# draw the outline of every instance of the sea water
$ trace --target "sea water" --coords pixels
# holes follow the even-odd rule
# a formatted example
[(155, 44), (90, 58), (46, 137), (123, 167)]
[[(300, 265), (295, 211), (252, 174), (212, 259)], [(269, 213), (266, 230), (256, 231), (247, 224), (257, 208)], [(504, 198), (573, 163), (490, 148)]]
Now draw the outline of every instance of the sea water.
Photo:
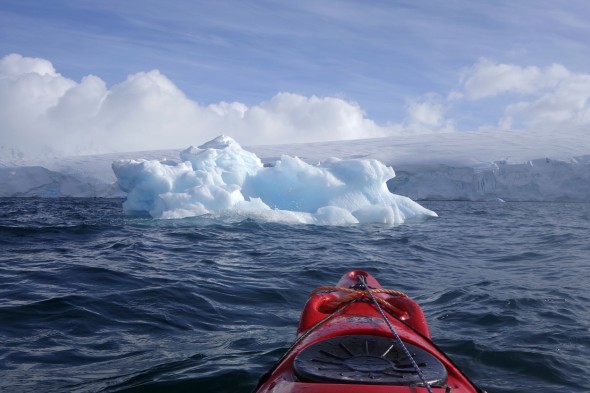
[(0, 392), (250, 392), (259, 378), (284, 353), (294, 338), (299, 315), (310, 291), (317, 286), (335, 284), (348, 269), (367, 269), (387, 288), (402, 290), (422, 304), (435, 342), (481, 387), (492, 392), (590, 392), (590, 241), (590, 204), (470, 202), (420, 202), (440, 217), (394, 227), (378, 225), (326, 226), (281, 224), (241, 219), (205, 217), (169, 220), (124, 216), (121, 199), (0, 199)]

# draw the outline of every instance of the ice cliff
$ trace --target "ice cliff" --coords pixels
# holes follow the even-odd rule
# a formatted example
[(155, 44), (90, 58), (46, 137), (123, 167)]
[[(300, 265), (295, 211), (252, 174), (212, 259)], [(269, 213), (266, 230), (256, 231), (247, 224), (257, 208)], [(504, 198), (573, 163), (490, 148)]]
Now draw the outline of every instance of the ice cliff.
[(442, 164), (418, 165), (401, 165), (396, 168), (396, 177), (388, 182), (389, 189), (393, 192), (418, 200), (470, 200), (485, 201), (489, 200), (522, 201), (557, 201), (590, 202), (590, 154), (572, 158), (566, 161), (547, 158), (531, 160), (524, 163), (509, 163), (505, 161), (497, 161), (485, 166), (454, 166)]

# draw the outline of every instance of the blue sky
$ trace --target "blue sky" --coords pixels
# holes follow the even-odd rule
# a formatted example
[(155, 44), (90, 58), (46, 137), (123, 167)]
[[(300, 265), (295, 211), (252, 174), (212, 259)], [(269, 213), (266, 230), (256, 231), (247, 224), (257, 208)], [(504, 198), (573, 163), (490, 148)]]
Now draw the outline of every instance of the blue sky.
[[(525, 102), (529, 109), (547, 94), (552, 94), (563, 81), (590, 74), (590, 5), (584, 0), (563, 2), (536, 0), (510, 1), (262, 1), (129, 0), (119, 1), (58, 0), (54, 1), (4, 0), (0, 4), (0, 58), (11, 53), (48, 60), (59, 74), (78, 83), (87, 75), (94, 75), (104, 81), (108, 89), (122, 82), (130, 75), (157, 70), (192, 101), (204, 106), (221, 102), (239, 102), (250, 108), (271, 99), (278, 93), (288, 93), (309, 97), (331, 97), (357, 104), (366, 118), (381, 126), (395, 124), (405, 129), (431, 126), (438, 129), (466, 131), (518, 122), (520, 128), (532, 124), (515, 105)], [(484, 83), (496, 83), (493, 78), (487, 82), (482, 79), (486, 73), (498, 76), (498, 72), (511, 73), (501, 82), (510, 84), (505, 89), (487, 94), (467, 94), (466, 87), (470, 78)], [(550, 68), (557, 63), (565, 70), (555, 83), (544, 89), (524, 88), (516, 78), (526, 78), (535, 72), (538, 80), (545, 80)], [(518, 119), (509, 113), (520, 111)], [(413, 123), (412, 116), (424, 116)]]

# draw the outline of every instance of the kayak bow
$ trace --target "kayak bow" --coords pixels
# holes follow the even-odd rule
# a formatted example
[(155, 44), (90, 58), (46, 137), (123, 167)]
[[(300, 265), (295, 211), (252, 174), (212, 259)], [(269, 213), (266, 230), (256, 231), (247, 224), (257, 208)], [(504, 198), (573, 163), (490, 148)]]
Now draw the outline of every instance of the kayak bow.
[(335, 287), (320, 287), (313, 291), (302, 312), (295, 342), (287, 352), (271, 370), (261, 378), (255, 393), (324, 393), (328, 392), (349, 393), (373, 392), (378, 393), (486, 393), (474, 385), (448, 357), (432, 342), (425, 316), (417, 303), (401, 292), (383, 289), (374, 277), (364, 271), (356, 270), (344, 275)]

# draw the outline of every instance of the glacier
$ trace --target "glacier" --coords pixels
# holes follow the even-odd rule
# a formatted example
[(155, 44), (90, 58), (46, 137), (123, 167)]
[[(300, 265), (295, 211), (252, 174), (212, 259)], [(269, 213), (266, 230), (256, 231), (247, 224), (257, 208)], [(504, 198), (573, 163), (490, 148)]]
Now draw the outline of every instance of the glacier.
[(590, 154), (571, 158), (566, 161), (546, 158), (531, 160), (524, 163), (510, 163), (505, 160), (497, 161), (485, 166), (472, 167), (443, 165), (400, 165), (396, 171), (397, 176), (387, 184), (391, 190), (418, 200), (517, 201), (562, 202), (590, 202)]
[[(495, 200), (516, 201), (557, 201), (590, 202), (590, 138), (588, 130), (581, 128), (558, 132), (533, 132), (495, 131), (454, 133), (301, 144), (257, 146), (245, 146), (246, 150), (255, 154), (265, 165), (271, 165), (285, 155), (296, 157), (309, 164), (316, 164), (332, 157), (343, 159), (375, 159), (394, 169), (396, 176), (387, 181), (390, 192), (417, 200), (460, 200), (483, 201)], [(125, 197), (126, 193), (119, 188), (110, 164), (119, 159), (141, 159), (177, 162), (181, 149), (69, 157), (43, 157), (25, 160), (15, 158), (0, 160), (0, 197)]]

